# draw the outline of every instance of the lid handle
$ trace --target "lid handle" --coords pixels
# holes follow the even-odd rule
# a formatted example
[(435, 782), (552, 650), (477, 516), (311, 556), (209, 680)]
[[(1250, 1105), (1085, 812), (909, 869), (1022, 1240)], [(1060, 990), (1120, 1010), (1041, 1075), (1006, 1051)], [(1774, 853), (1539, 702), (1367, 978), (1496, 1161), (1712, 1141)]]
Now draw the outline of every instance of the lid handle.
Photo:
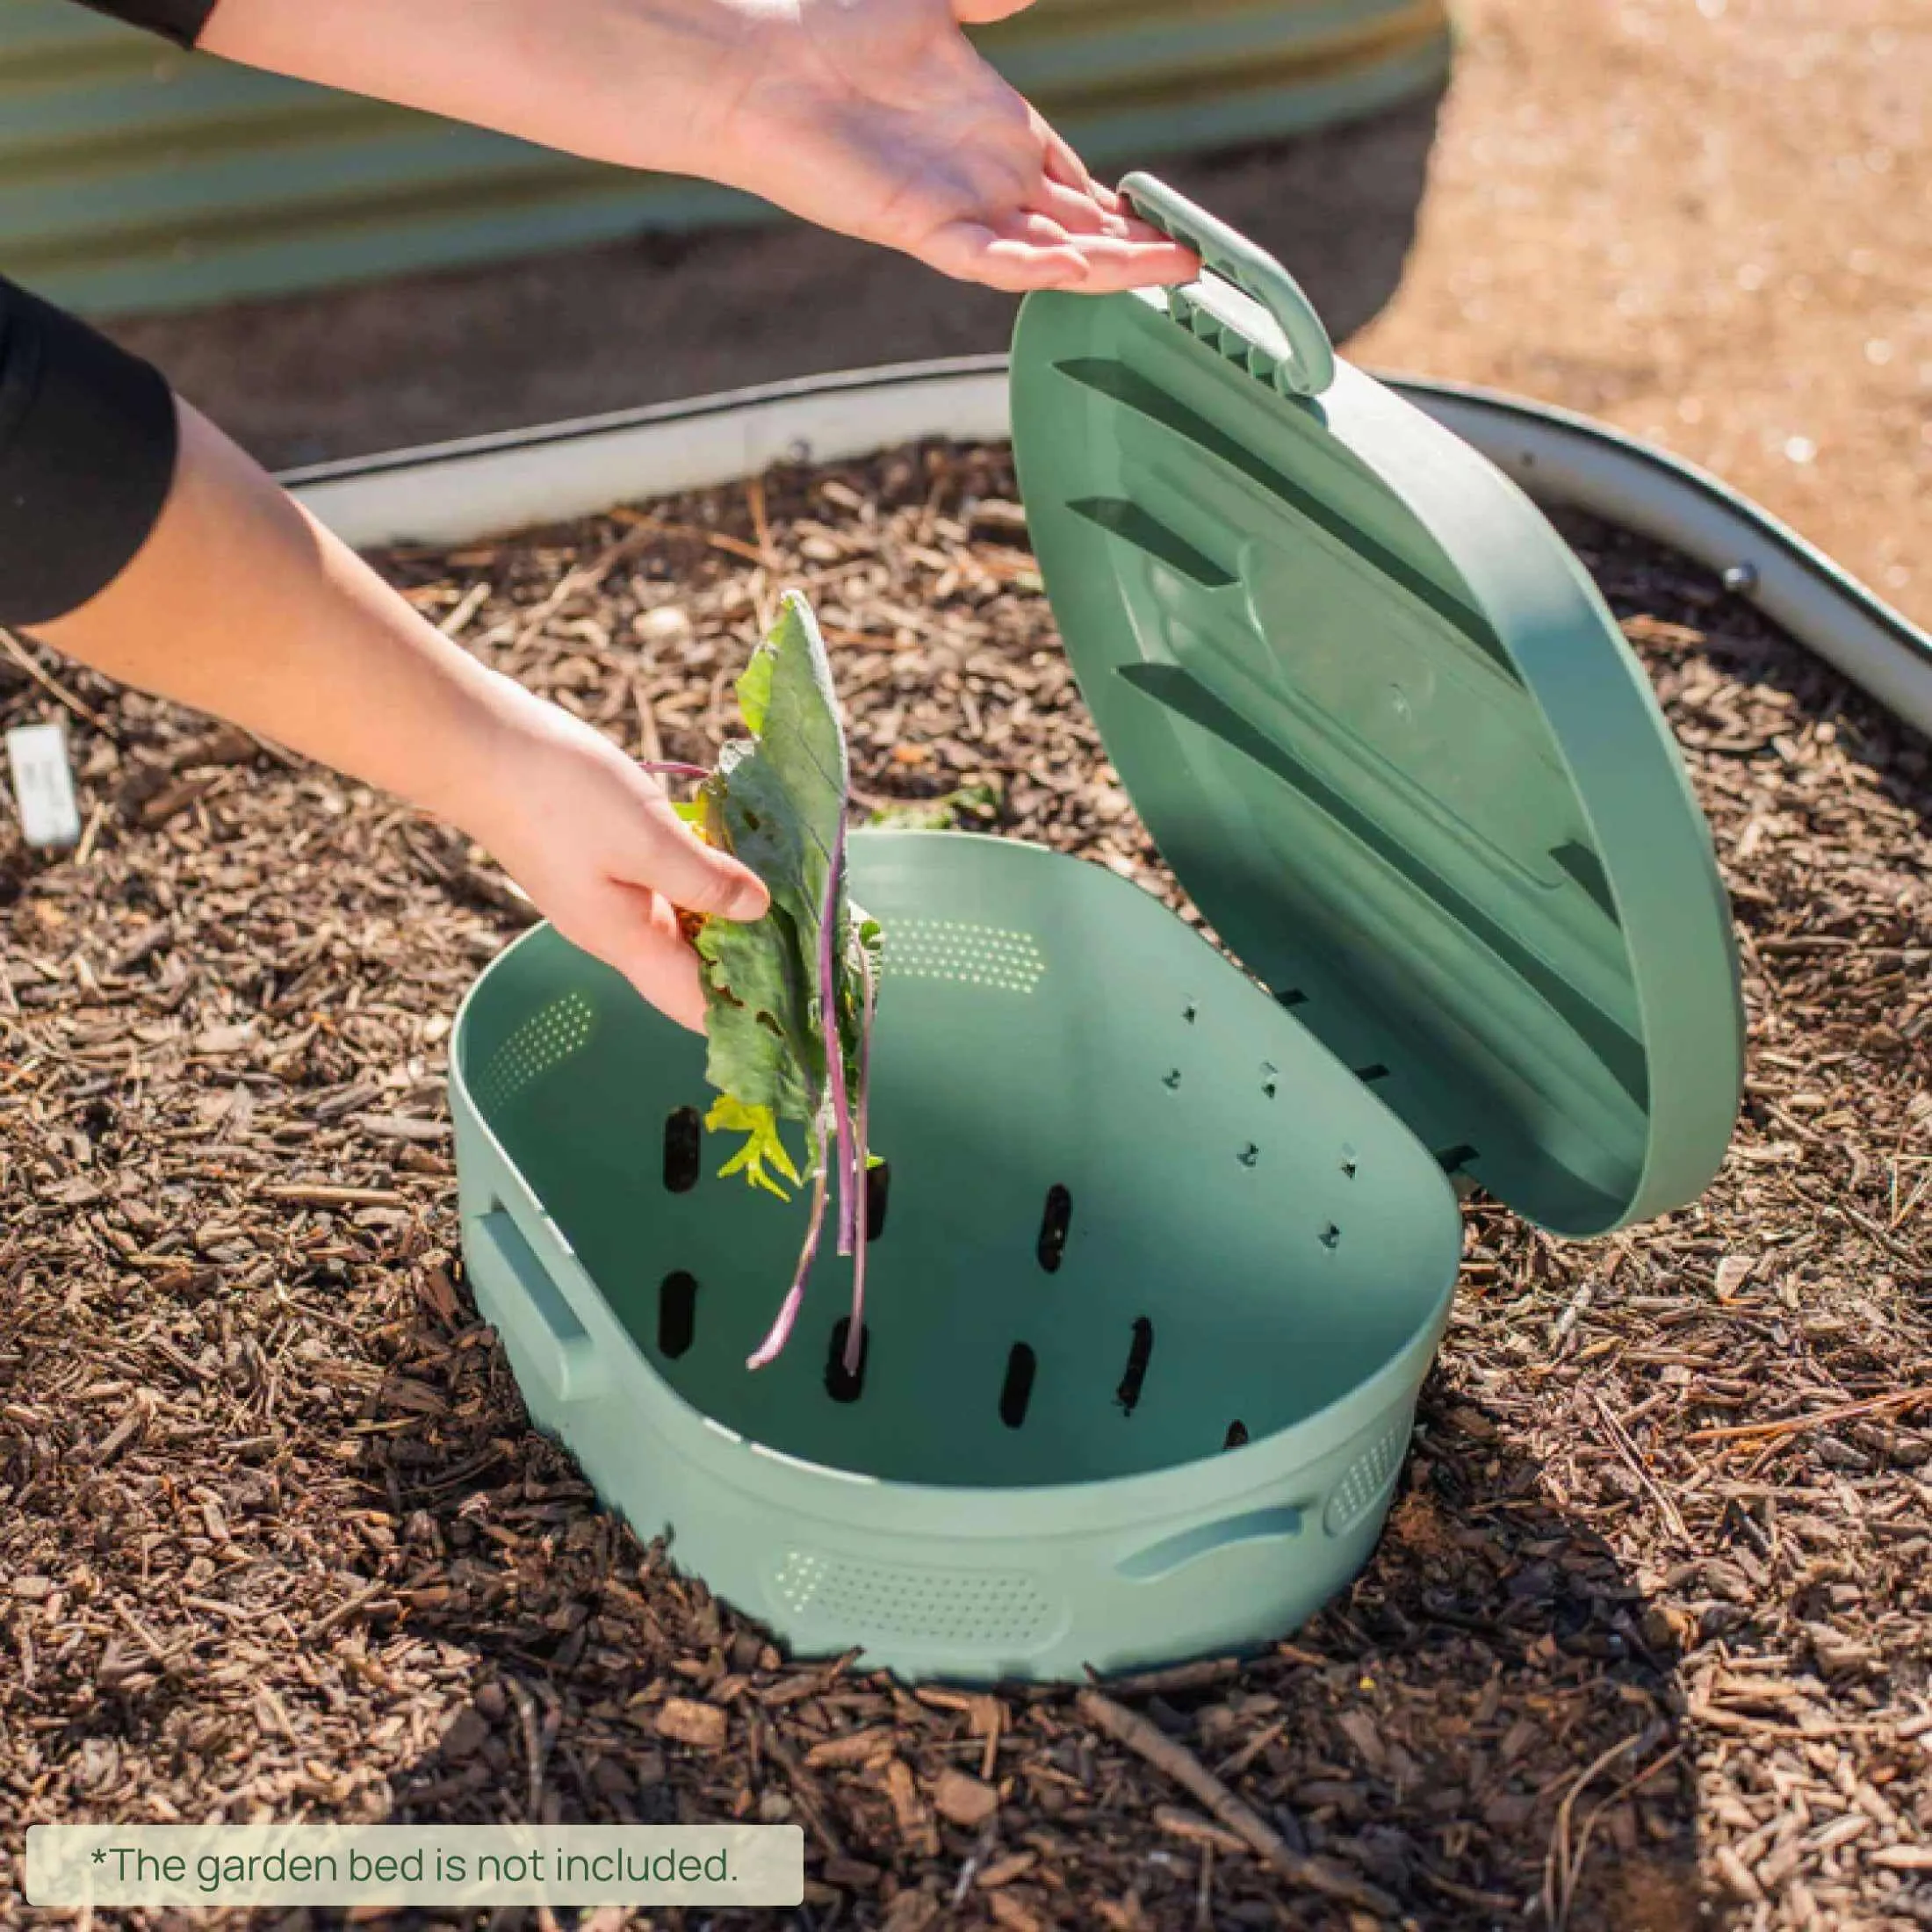
[(1294, 277), (1272, 255), (1151, 175), (1136, 171), (1123, 178), (1119, 191), (1143, 220), (1197, 253), (1208, 268), (1266, 307), (1283, 332), (1293, 354), (1279, 372), (1282, 385), (1294, 393), (1315, 397), (1328, 389), (1334, 378), (1337, 364), (1330, 338), (1316, 311)]

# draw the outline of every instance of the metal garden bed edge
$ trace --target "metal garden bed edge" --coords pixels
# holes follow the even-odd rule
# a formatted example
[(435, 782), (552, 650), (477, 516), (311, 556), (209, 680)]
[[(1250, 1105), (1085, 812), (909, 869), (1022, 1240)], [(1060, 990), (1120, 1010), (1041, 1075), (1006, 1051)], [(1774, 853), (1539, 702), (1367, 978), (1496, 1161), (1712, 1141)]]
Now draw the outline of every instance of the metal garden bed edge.
[[(447, 544), (596, 513), (617, 502), (729, 482), (782, 461), (833, 463), (916, 439), (1005, 440), (1010, 431), (1006, 357), (995, 354), (815, 376), (661, 405), (312, 466), (286, 472), (281, 479), (314, 513), (352, 544)], [(1540, 501), (1575, 507), (1676, 549), (1720, 574), (1730, 588), (1907, 723), (1932, 739), (1932, 639), (1794, 531), (1707, 472), (1654, 446), (1564, 410), (1480, 389), (1407, 378), (1387, 378), (1392, 386), (1477, 449)]]

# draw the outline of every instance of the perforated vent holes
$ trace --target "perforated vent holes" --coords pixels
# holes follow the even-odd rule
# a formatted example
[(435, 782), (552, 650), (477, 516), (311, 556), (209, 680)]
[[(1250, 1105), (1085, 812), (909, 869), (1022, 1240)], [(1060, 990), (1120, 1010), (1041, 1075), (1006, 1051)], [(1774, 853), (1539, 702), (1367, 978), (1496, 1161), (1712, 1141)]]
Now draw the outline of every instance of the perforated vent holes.
[(1052, 1634), (1056, 1608), (1027, 1573), (924, 1568), (844, 1561), (808, 1551), (785, 1552), (768, 1578), (775, 1603), (795, 1616), (814, 1615), (842, 1631), (1022, 1652)]
[(540, 1009), (523, 1022), (494, 1054), (475, 1085), (476, 1099), (486, 1114), (502, 1107), (538, 1078), (573, 1056), (588, 1042), (595, 1027), (595, 1012), (588, 998), (573, 991)]
[(1032, 995), (1047, 970), (1047, 962), (1031, 936), (1024, 932), (960, 922), (899, 918), (890, 924), (885, 939), (884, 972), (984, 986), (1022, 995)]
[(1384, 1432), (1354, 1461), (1337, 1485), (1324, 1511), (1323, 1527), (1331, 1537), (1344, 1534), (1361, 1522), (1380, 1503), (1401, 1466), (1409, 1437), (1409, 1425), (1406, 1418)]

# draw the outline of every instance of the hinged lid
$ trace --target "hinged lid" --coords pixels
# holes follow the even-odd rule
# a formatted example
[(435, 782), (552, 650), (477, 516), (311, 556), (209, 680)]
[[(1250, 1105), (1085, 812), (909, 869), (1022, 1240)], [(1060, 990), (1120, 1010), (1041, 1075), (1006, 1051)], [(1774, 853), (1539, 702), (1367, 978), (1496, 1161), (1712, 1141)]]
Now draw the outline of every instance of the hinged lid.
[(1740, 1100), (1744, 1024), (1728, 908), (1705, 823), (1647, 679), (1578, 560), (1526, 497), (1481, 456), (1363, 373), (1335, 359), (1319, 319), (1279, 263), (1158, 183), (1139, 175), (1123, 185), (1141, 213), (1198, 249), (1208, 271), (1187, 290), (1097, 298), (1041, 292), (1023, 305), (1012, 360), (1013, 443), (1034, 545), (1071, 662), (1122, 783), (1175, 874), (1229, 948), (1441, 1157), (1529, 1218), (1563, 1235), (1596, 1235), (1694, 1199), (1720, 1164)]

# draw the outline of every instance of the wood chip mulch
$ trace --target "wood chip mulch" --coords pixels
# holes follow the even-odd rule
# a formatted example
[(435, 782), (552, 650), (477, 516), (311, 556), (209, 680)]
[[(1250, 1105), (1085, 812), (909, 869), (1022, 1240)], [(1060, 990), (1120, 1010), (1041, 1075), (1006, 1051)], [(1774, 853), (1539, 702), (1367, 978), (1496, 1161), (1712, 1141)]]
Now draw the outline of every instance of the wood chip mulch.
[[(1932, 790), (1926, 748), (1690, 566), (1583, 523), (1568, 527), (1655, 679), (1712, 820), (1734, 897), (1753, 1025), (1749, 1097), (1727, 1169), (1700, 1205), (1607, 1242), (1567, 1247), (1473, 1203), (1464, 1287), (1387, 1538), (1357, 1588), (1266, 1656), (1086, 1690), (908, 1690), (846, 1663), (796, 1664), (603, 1516), (563, 1453), (536, 1436), (461, 1284), (441, 1054), (463, 988), (530, 912), (483, 854), (396, 804), (22, 647), (0, 659), (0, 723), (68, 712), (88, 833), (77, 853), (48, 861), (0, 831), (0, 1806), (9, 1820), (799, 1820), (810, 1881), (797, 1927), (1432, 1928), (1932, 1927)], [(450, 632), (645, 754), (708, 761), (728, 719), (731, 677), (780, 588), (802, 585), (829, 630), (865, 794), (1078, 851), (1172, 893), (1102, 756), (1038, 595), (1005, 451), (934, 449), (653, 505), (579, 526), (383, 566)], [(0, 1865), (0, 1919), (18, 1919), (18, 1866)]]

